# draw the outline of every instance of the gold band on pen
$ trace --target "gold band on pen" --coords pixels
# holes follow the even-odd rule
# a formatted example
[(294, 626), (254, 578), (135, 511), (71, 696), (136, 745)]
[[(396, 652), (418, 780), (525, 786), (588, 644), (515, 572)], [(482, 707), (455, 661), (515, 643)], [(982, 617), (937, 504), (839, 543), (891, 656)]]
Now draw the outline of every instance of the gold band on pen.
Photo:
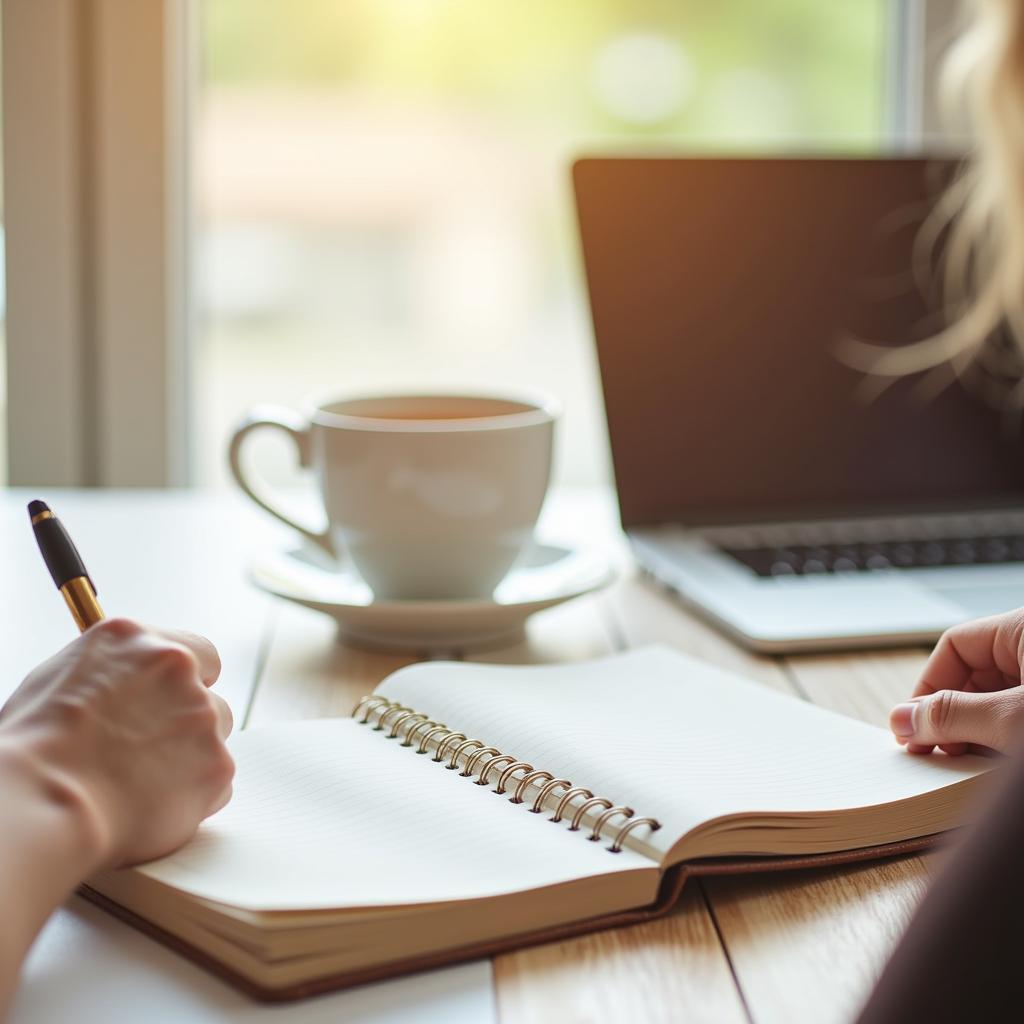
[(30, 522), (33, 526), (45, 520), (56, 518), (50, 509), (46, 509), (32, 516)]
[[(60, 590), (79, 630), (84, 631), (104, 618), (104, 613), (98, 602), (92, 586), (87, 577), (77, 577), (70, 580), (62, 586)], [(52, 513), (40, 513), (39, 516), (52, 515)]]

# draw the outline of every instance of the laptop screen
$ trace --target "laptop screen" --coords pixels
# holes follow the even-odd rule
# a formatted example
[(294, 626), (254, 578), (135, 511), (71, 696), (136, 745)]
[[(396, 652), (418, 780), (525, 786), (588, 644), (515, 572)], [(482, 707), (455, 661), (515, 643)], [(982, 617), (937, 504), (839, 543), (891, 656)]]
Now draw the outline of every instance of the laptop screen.
[(1024, 505), (1024, 447), (1020, 424), (978, 395), (979, 387), (949, 377), (926, 399), (919, 380), (902, 380), (873, 395), (863, 371), (852, 369), (841, 345), (852, 337), (892, 346), (927, 337), (942, 325), (938, 301), (929, 301), (914, 269), (914, 242), (952, 166), (918, 159), (671, 159), (582, 159), (574, 167), (578, 214), (621, 513), (625, 526), (671, 522), (702, 524)]

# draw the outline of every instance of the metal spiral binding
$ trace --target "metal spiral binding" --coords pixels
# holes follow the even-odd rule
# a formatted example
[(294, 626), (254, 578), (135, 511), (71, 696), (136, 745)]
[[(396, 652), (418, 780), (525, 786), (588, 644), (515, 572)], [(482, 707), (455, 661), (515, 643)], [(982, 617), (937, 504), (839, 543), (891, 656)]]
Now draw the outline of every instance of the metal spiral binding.
[[(607, 850), (613, 853), (621, 852), (625, 840), (633, 830), (646, 826), (652, 833), (662, 826), (652, 817), (634, 817), (633, 809), (596, 796), (588, 789), (541, 769), (453, 729), (395, 701), (369, 694), (358, 702), (351, 715), (359, 724), (369, 725), (376, 731), (388, 730), (386, 739), (399, 739), (402, 747), (416, 747), (416, 754), (426, 754), (433, 747), (435, 764), (449, 760), (445, 767), (455, 771), (464, 760), (460, 777), (477, 776), (474, 785), (489, 786), (492, 768), (502, 767), (493, 793), (505, 794), (511, 785), (516, 786), (509, 802), (522, 805), (530, 785), (543, 783), (529, 808), (530, 813), (541, 813), (548, 798), (557, 791), (563, 791), (550, 822), (559, 823), (572, 811), (568, 831), (579, 831), (585, 815), (596, 808), (603, 809), (593, 823), (588, 839), (597, 842), (611, 819), (620, 816), (626, 820), (618, 826)], [(583, 803), (571, 807), (576, 798), (583, 798)], [(520, 778), (512, 780), (517, 773), (522, 773)]]
[(587, 811), (596, 807), (611, 808), (613, 805), (611, 801), (601, 797), (595, 797), (587, 800), (576, 809), (569, 827), (569, 831), (578, 831), (582, 820)]
[(478, 761), (487, 755), (498, 756), (502, 753), (496, 747), (485, 747), (481, 749), (474, 751), (467, 760), (464, 768), (460, 775), (462, 777), (472, 777), (475, 766)]

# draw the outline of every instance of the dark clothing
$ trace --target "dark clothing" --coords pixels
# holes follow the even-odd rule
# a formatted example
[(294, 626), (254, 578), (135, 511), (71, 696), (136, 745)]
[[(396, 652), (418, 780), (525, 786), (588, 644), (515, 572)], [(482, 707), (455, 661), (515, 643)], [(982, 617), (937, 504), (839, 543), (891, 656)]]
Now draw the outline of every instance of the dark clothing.
[(985, 815), (957, 841), (961, 844), (932, 885), (862, 1013), (859, 1024), (905, 1024), (911, 1022), (971, 1024), (975, 1022), (1024, 1021), (1024, 749), (999, 769), (1004, 776)]

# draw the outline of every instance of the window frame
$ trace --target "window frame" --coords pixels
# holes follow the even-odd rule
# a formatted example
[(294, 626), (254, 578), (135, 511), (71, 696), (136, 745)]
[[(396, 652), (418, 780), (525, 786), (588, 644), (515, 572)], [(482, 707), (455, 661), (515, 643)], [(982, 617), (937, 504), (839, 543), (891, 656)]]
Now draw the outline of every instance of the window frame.
[(3, 55), (4, 188), (7, 256), (8, 462), (11, 485), (145, 486), (187, 483), (189, 461), (188, 368), (190, 324), (188, 276), (189, 158), (187, 119), (193, 96), (193, 0), (3, 0)]
[(961, 149), (970, 134), (968, 126), (961, 121), (963, 111), (943, 111), (940, 95), (940, 80), (945, 53), (963, 25), (964, 5), (961, 0), (891, 0), (888, 49), (889, 79), (887, 94), (889, 134), (895, 148), (909, 151)]

